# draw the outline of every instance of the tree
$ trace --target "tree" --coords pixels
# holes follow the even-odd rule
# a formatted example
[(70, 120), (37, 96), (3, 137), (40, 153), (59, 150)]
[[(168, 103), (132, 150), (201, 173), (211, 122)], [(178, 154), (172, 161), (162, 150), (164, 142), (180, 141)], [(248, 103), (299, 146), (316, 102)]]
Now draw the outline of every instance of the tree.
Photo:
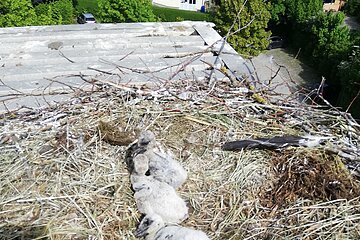
[(286, 14), (290, 22), (291, 21), (295, 25), (304, 23), (309, 20), (315, 16), (319, 13), (323, 11), (323, 0), (287, 0), (286, 2), (285, 0), (286, 6)]
[[(269, 10), (270, 4), (260, 0), (222, 0), (219, 8), (215, 10), (215, 14), (214, 21), (222, 34), (226, 35), (230, 30), (231, 34), (227, 40), (239, 53), (249, 55), (257, 55), (269, 45), (268, 39), (271, 33), (265, 30), (271, 17)], [(234, 22), (235, 22), (233, 29), (230, 29)], [(238, 14), (240, 10), (242, 12)]]
[[(347, 60), (343, 61), (339, 64), (339, 71), (338, 76), (339, 76), (342, 87), (338, 101), (338, 104), (346, 108), (352, 103), (350, 110), (355, 118), (360, 118), (360, 96), (358, 96), (360, 89), (360, 51), (359, 47), (354, 47), (353, 51)], [(356, 100), (353, 102), (351, 101)]]
[(360, 21), (360, 0), (349, 0), (346, 4), (346, 10), (349, 14), (353, 16), (357, 16)]
[(35, 6), (35, 9), (37, 17), (37, 25), (46, 25), (65, 24), (69, 24), (73, 23), (74, 7), (73, 9), (72, 1), (70, 0), (58, 0), (60, 1), (55, 1), (47, 3), (42, 3)]
[(52, 25), (61, 24), (62, 22), (62, 17), (60, 16), (56, 16), (56, 15), (52, 7), (53, 6), (51, 6), (47, 4), (40, 4), (35, 6), (35, 10), (37, 17), (37, 25)]
[(271, 0), (270, 3), (271, 3), (271, 7), (270, 11), (271, 15), (271, 20), (273, 24), (279, 24), (284, 20), (286, 9), (286, 4), (285, 0)]
[(150, 1), (148, 0), (98, 0), (98, 5), (99, 9), (98, 14), (102, 22), (110, 23), (117, 22), (141, 22), (156, 21), (156, 18), (152, 11), (152, 6)]
[(53, 10), (56, 16), (61, 16), (62, 20), (61, 24), (72, 24), (74, 21), (74, 9), (73, 4), (71, 0), (57, 0), (59, 1), (54, 1), (51, 3), (48, 4), (53, 8)]
[(19, 0), (15, 1), (11, 0), (1, 0), (0, 5), (0, 27), (15, 27), (19, 26), (42, 25), (67, 24), (73, 23), (73, 18), (74, 12), (72, 2), (71, 0), (67, 0), (47, 1), (43, 3), (37, 3), (34, 8), (30, 0)]
[(1, 0), (0, 5), (0, 27), (7, 27), (26, 26), (33, 25), (37, 22), (36, 14), (31, 3), (31, 0), (19, 0), (15, 1), (11, 0)]
[(345, 15), (342, 13), (337, 13), (330, 12), (326, 13), (321, 13), (316, 16), (313, 20), (309, 22), (309, 26), (311, 26), (310, 32), (313, 38), (313, 49), (312, 56), (315, 62), (317, 62), (319, 66), (319, 70), (324, 73), (329, 73), (329, 66), (333, 66), (331, 68), (333, 71), (336, 70), (336, 66), (345, 58), (350, 50), (351, 45), (350, 32), (348, 28), (344, 24)]

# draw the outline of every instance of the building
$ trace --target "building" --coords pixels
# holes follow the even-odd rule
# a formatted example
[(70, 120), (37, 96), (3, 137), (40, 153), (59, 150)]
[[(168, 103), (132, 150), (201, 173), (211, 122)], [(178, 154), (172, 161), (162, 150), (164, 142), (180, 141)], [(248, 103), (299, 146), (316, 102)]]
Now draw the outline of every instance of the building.
[(340, 9), (344, 6), (345, 2), (344, 0), (323, 0), (323, 10), (326, 11), (337, 11), (342, 10)]
[(202, 7), (203, 6), (207, 5), (208, 0), (153, 0), (152, 3), (156, 5), (173, 8), (181, 9), (183, 10), (200, 11)]

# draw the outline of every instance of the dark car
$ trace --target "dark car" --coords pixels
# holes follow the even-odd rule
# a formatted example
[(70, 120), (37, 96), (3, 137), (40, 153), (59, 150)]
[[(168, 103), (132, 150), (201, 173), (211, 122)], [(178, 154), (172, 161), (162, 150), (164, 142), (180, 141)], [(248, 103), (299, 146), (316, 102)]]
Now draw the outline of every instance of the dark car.
[(268, 49), (271, 50), (269, 49), (282, 48), (284, 46), (284, 42), (283, 38), (282, 38), (278, 36), (272, 36), (269, 38), (269, 42), (270, 42), (267, 49)]
[(85, 13), (81, 14), (78, 18), (77, 21), (79, 24), (92, 23), (96, 23), (96, 20), (94, 16), (90, 13)]
[(35, 6), (41, 3), (45, 2), (45, 0), (32, 0), (32, 4)]

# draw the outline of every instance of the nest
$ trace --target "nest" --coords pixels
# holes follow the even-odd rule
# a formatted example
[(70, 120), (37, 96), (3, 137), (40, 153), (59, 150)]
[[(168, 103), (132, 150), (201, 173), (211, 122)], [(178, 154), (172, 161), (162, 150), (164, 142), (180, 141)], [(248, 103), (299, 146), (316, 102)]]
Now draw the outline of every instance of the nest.
[[(189, 178), (179, 190), (180, 195), (188, 202), (190, 218), (185, 221), (184, 225), (205, 231), (213, 239), (360, 239), (360, 187), (359, 180), (351, 174), (358, 169), (352, 167), (358, 163), (359, 126), (348, 115), (333, 108), (307, 104), (290, 100), (273, 102), (265, 92), (257, 92), (265, 101), (260, 102), (237, 86), (231, 88), (227, 82), (218, 83), (210, 89), (204, 82), (184, 81), (173, 84), (165, 84), (160, 88), (125, 87), (96, 82), (92, 91), (74, 95), (72, 100), (47, 107), (41, 110), (16, 111), (1, 115), (0, 127), (0, 239), (135, 239), (133, 233), (141, 217), (136, 208), (125, 162), (126, 145), (136, 138), (137, 132), (147, 129), (152, 130), (162, 144), (173, 151), (177, 158), (189, 172)], [(311, 149), (299, 147), (280, 151), (258, 150), (244, 150), (240, 152), (223, 152), (220, 145), (229, 140), (290, 134), (302, 136), (306, 133), (324, 135), (334, 137), (324, 145)]]

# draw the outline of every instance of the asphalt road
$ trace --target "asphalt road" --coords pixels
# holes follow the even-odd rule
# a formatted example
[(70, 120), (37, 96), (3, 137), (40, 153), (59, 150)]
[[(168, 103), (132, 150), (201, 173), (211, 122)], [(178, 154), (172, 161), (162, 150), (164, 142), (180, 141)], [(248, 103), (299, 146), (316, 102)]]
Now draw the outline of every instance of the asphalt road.
[[(297, 53), (293, 54), (285, 49), (274, 49), (265, 52), (256, 57), (253, 58), (252, 61), (256, 69), (258, 77), (262, 83), (268, 85), (272, 89), (278, 94), (286, 97), (290, 94), (300, 89), (302, 86), (312, 84), (320, 81), (321, 77), (317, 76), (314, 70), (305, 64), (300, 61), (296, 55)], [(301, 51), (297, 54), (300, 55)]]

